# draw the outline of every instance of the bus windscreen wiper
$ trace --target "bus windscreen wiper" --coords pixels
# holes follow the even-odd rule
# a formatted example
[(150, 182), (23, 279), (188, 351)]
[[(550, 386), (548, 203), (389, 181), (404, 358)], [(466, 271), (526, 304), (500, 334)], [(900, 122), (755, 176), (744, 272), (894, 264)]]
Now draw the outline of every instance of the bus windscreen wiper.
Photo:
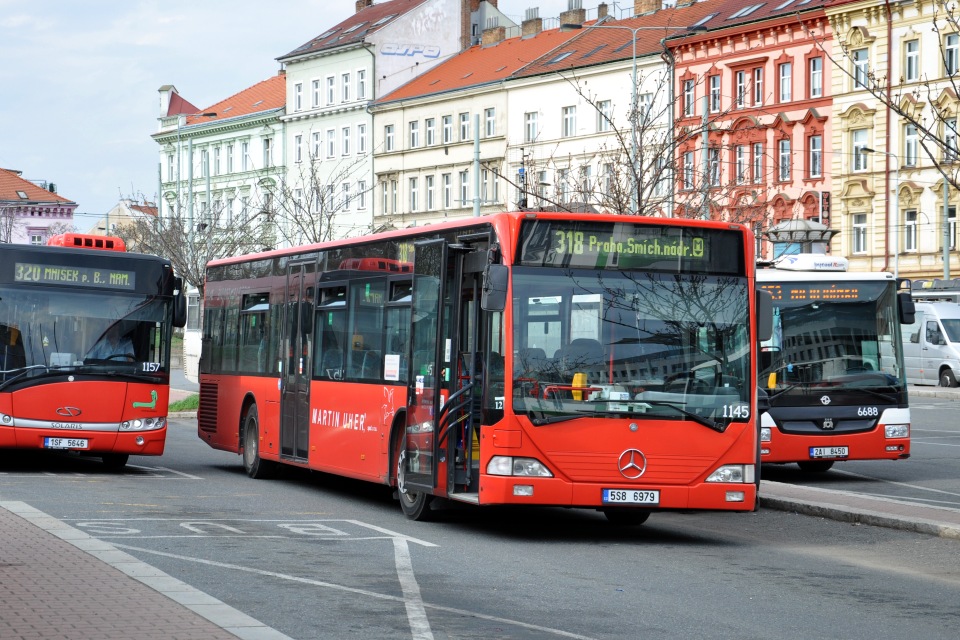
[(672, 402), (661, 400), (645, 400), (641, 401), (652, 406), (664, 406), (672, 408), (688, 418), (700, 424), (718, 432), (723, 433), (726, 429), (728, 425), (714, 421), (687, 410)]

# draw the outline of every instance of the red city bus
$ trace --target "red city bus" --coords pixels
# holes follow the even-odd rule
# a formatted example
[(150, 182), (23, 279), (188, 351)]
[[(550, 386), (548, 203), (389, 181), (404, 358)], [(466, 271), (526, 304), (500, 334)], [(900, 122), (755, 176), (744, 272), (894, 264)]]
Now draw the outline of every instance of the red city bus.
[(758, 287), (771, 292), (773, 304), (773, 329), (770, 339), (760, 344), (759, 364), (761, 443), (761, 463), (797, 463), (803, 472), (826, 472), (837, 462), (850, 460), (905, 459), (910, 456), (910, 417), (901, 325), (914, 323), (914, 306), (909, 289), (900, 290), (900, 282), (892, 273), (849, 273), (846, 258), (807, 253), (787, 256), (757, 271)]
[(700, 221), (589, 214), (505, 213), (492, 216), (215, 261), (208, 264), (200, 373), (199, 437), (211, 447), (240, 453), (248, 475), (260, 478), (287, 464), (395, 486), (404, 512), (413, 519), (429, 519), (436, 497), (473, 504), (557, 505), (598, 509), (614, 522), (640, 524), (656, 509), (753, 510), (757, 500), (756, 342), (758, 310), (751, 233), (745, 226)]
[(0, 244), (0, 449), (39, 449), (69, 451), (101, 457), (107, 468), (123, 468), (130, 455), (160, 455), (164, 451), (169, 390), (171, 327), (184, 325), (185, 311), (179, 278), (175, 278), (168, 259), (126, 252), (120, 238), (67, 233), (50, 239), (47, 246)]

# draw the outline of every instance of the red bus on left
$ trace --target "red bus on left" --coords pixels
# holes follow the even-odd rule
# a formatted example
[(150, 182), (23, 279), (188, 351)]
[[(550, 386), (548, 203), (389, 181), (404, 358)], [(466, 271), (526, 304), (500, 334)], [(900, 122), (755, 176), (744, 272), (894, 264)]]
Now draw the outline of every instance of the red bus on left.
[(0, 449), (39, 449), (69, 451), (100, 457), (107, 468), (123, 468), (130, 455), (162, 455), (165, 444), (169, 390), (170, 347), (173, 327), (183, 327), (186, 314), (181, 280), (175, 276), (168, 259), (126, 252), (121, 238), (66, 233), (49, 239), (48, 246), (0, 244)]

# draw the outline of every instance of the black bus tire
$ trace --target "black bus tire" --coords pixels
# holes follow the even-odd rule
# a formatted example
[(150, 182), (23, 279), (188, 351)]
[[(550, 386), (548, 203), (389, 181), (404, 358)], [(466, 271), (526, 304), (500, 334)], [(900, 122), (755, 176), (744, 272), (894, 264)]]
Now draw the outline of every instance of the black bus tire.
[(253, 404), (248, 408), (244, 420), (243, 442), (242, 457), (244, 469), (248, 476), (254, 479), (265, 479), (271, 477), (275, 469), (274, 463), (262, 460), (259, 455), (259, 423), (257, 406)]

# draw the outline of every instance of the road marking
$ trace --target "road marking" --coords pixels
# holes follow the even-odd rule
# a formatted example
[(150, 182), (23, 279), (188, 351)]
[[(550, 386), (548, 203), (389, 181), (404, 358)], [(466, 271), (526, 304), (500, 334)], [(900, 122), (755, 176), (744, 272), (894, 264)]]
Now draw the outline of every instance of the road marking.
[(163, 471), (180, 476), (186, 479), (201, 480), (204, 478), (164, 467), (151, 467), (127, 464), (127, 466), (152, 471)]
[(934, 442), (912, 439), (910, 444), (921, 444), (930, 446), (949, 447), (960, 447), (960, 444), (954, 444), (938, 442)]
[[(380, 600), (406, 604), (405, 598), (358, 588), (271, 571), (177, 554), (121, 544), (114, 544), (116, 547), (141, 553), (156, 555), (168, 558), (222, 568), (314, 586), (360, 595)], [(577, 640), (595, 640), (594, 638), (566, 631), (456, 608), (424, 603), (422, 608), (441, 612), (510, 625), (525, 629)]]
[(413, 569), (408, 545), (405, 540), (394, 538), (395, 561), (399, 580), (404, 597), (407, 616), (414, 640), (433, 640), (433, 636)]
[[(855, 477), (861, 479), (881, 482), (903, 487), (925, 491), (946, 495), (960, 497), (960, 493), (948, 491), (895, 481), (888, 480), (843, 470), (834, 470), (834, 473)], [(901, 495), (898, 500), (910, 500)]]

